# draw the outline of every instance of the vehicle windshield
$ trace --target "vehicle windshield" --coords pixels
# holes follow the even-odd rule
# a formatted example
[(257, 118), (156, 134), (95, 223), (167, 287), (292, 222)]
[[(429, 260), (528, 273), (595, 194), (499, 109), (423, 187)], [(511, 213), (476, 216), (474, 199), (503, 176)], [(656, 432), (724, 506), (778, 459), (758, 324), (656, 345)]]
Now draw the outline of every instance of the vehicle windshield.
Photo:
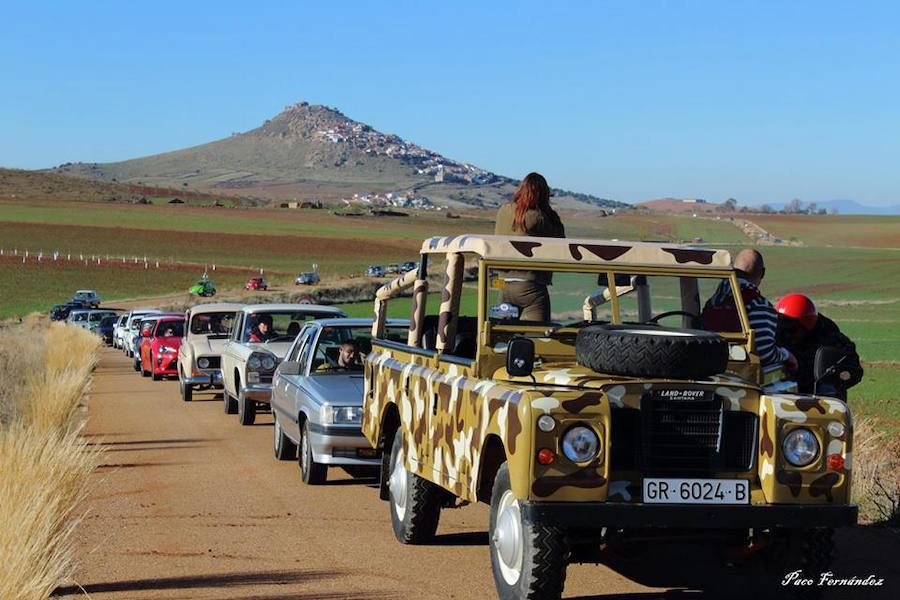
[[(485, 313), (493, 323), (507, 325), (545, 325), (549, 327), (577, 327), (592, 323), (657, 324), (661, 326), (710, 330), (720, 332), (742, 332), (739, 323), (736, 328), (726, 328), (703, 312), (704, 308), (714, 296), (721, 299), (722, 295), (732, 296), (731, 279), (716, 275), (709, 276), (702, 274), (669, 275), (645, 274), (638, 269), (580, 272), (512, 271), (490, 268), (488, 272), (489, 286)], [(528, 307), (539, 301), (543, 285), (539, 282), (546, 283), (550, 319), (540, 319), (540, 311)], [(464, 294), (470, 284), (464, 286)]]
[(87, 318), (87, 313), (82, 312), (72, 313), (72, 320), (75, 321), (85, 321)]
[(79, 291), (75, 293), (74, 298), (77, 299), (86, 299), (91, 298), (95, 296), (95, 292), (85, 291)]
[(286, 311), (269, 311), (249, 314), (244, 321), (244, 325), (240, 340), (242, 342), (260, 343), (267, 342), (282, 342), (293, 341), (299, 333), (305, 321), (335, 316), (331, 313), (302, 311)]
[[(311, 374), (325, 374), (347, 372), (363, 372), (363, 359), (371, 350), (371, 325), (364, 326), (327, 326), (323, 328), (313, 354), (313, 360), (310, 371)], [(408, 326), (386, 326), (383, 339), (399, 342), (406, 343), (408, 332)]]
[(114, 325), (118, 321), (118, 317), (117, 318), (115, 315), (103, 317), (100, 323), (101, 327), (110, 327)]
[(236, 311), (229, 311), (227, 312), (204, 313), (193, 315), (191, 319), (190, 328), (190, 333), (196, 335), (226, 335), (230, 333), (232, 328)]
[(167, 320), (157, 322), (154, 333), (154, 337), (183, 337), (184, 333), (184, 320)]
[(90, 313), (88, 319), (91, 322), (97, 322), (101, 321), (105, 318), (111, 316), (116, 316), (112, 313), (100, 313), (94, 312), (96, 313)]
[(133, 331), (138, 331), (140, 328), (142, 323), (142, 319), (138, 318), (136, 318), (132, 320), (131, 329)]

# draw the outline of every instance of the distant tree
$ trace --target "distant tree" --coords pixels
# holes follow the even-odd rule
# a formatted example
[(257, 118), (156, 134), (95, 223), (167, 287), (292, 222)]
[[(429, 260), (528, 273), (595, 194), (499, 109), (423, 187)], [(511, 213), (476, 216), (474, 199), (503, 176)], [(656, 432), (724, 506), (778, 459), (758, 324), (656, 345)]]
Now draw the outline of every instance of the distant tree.
[(810, 202), (806, 207), (806, 213), (809, 214), (815, 214), (817, 211), (817, 203), (815, 202)]
[(820, 215), (827, 215), (828, 213), (827, 209), (823, 207), (819, 209), (817, 214)]
[(798, 214), (803, 212), (803, 205), (802, 201), (798, 198), (793, 198), (785, 207), (784, 212), (788, 214)]
[(737, 200), (733, 198), (728, 198), (723, 205), (727, 212), (734, 212), (737, 207)]
[(768, 204), (764, 204), (760, 206), (760, 211), (765, 214), (769, 214), (774, 212), (773, 208)]

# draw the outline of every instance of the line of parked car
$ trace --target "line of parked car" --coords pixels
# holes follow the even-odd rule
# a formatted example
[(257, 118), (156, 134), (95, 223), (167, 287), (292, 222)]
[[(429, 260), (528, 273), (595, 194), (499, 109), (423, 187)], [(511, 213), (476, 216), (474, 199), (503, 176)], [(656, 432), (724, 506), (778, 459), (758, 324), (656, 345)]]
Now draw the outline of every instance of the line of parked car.
[[(183, 313), (164, 312), (156, 309), (135, 309), (116, 318), (110, 343), (131, 359), (135, 371), (156, 381), (166, 378), (178, 378), (181, 399), (189, 403), (197, 393), (221, 393), (224, 413), (237, 416), (239, 425), (252, 425), (260, 412), (270, 412), (274, 418), (273, 453), (278, 460), (297, 460), (302, 481), (312, 485), (325, 483), (329, 467), (340, 466), (353, 476), (370, 476), (376, 474), (381, 462), (381, 453), (370, 445), (361, 432), (364, 377), (362, 360), (371, 350), (372, 319), (348, 319), (343, 311), (335, 307), (309, 304), (255, 304), (218, 303), (195, 305)], [(405, 339), (409, 321), (387, 321), (388, 332), (398, 340)]]

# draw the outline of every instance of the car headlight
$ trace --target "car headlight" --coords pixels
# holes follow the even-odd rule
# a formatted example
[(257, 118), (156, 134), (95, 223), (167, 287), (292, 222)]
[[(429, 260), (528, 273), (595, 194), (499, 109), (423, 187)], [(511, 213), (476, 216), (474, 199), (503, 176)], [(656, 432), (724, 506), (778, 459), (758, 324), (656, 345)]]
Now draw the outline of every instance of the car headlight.
[(334, 407), (328, 406), (324, 408), (326, 418), (326, 422), (330, 422), (334, 424), (348, 425), (349, 424), (360, 424), (362, 419), (362, 408), (353, 406)]
[(176, 352), (175, 348), (166, 346), (160, 346), (159, 348), (159, 352), (162, 353), (174, 353)]
[(269, 371), (274, 369), (275, 365), (275, 361), (274, 357), (270, 356), (266, 356), (261, 359), (261, 365), (264, 370)]
[(562, 447), (564, 455), (572, 462), (585, 462), (594, 458), (598, 453), (600, 444), (599, 439), (595, 432), (590, 428), (583, 426), (575, 426), (568, 430), (564, 435), (562, 439)]
[(255, 370), (259, 370), (261, 366), (261, 361), (260, 357), (255, 355), (251, 355), (247, 362), (248, 369)]
[(209, 367), (210, 363), (209, 359), (204, 357), (202, 357), (198, 359), (197, 363), (199, 368), (203, 368), (204, 369)]
[(799, 467), (804, 467), (812, 463), (817, 457), (819, 453), (819, 443), (815, 436), (809, 429), (803, 428), (796, 428), (791, 431), (785, 436), (782, 446), (787, 461), (792, 465)]

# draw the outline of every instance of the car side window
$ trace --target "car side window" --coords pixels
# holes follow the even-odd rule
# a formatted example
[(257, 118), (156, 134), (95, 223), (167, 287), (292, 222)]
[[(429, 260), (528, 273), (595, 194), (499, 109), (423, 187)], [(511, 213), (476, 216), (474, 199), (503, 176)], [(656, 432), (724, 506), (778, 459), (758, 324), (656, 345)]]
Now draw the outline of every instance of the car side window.
[(304, 372), (309, 362), (309, 358), (315, 341), (315, 333), (313, 329), (309, 329), (309, 333), (304, 340), (298, 359), (301, 364), (302, 371)]
[(310, 328), (304, 328), (298, 336), (288, 354), (286, 360), (291, 362), (299, 360), (297, 359), (311, 330)]
[(240, 341), (240, 333), (242, 330), (242, 325), (244, 317), (244, 313), (238, 313), (238, 315), (236, 316), (233, 328), (231, 332), (231, 340), (236, 342)]

